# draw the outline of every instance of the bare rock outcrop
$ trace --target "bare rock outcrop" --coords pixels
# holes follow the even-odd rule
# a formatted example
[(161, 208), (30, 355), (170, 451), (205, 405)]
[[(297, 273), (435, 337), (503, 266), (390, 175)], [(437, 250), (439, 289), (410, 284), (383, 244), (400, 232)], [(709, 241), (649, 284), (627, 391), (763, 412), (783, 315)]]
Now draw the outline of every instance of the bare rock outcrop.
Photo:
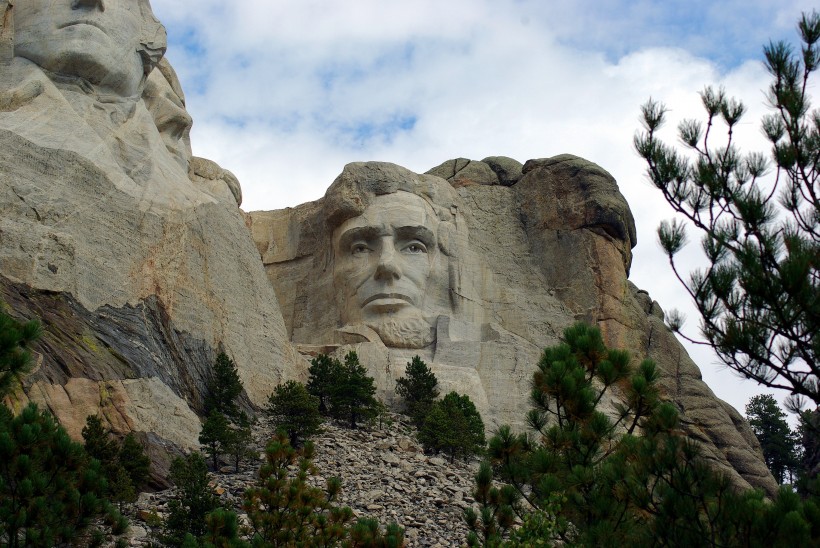
[(245, 405), (260, 404), (280, 380), (303, 374), (305, 362), (289, 345), (278, 304), (238, 208), (242, 195), (235, 177), (212, 162), (191, 157), (189, 134), (191, 121), (177, 77), (164, 59), (165, 33), (146, 0), (123, 2), (52, 2), (34, 0), (4, 4), (0, 49), (0, 277), (0, 290), (17, 315), (43, 318), (42, 362), (15, 397), (17, 406), (31, 399), (51, 409), (76, 437), (87, 414), (100, 412), (117, 431), (134, 431), (153, 440), (155, 448), (188, 449), (197, 445), (202, 386), (217, 352), (224, 351), (235, 360), (246, 389)]
[(305, 353), (333, 350), (339, 356), (354, 348), (375, 379), (385, 401), (394, 398), (395, 383), (414, 354), (422, 357), (437, 375), (444, 391), (455, 390), (469, 395), (482, 413), (489, 430), (505, 422), (523, 429), (531, 377), (543, 347), (557, 343), (564, 328), (580, 319), (599, 325), (609, 346), (630, 350), (635, 359), (652, 358), (660, 365), (663, 394), (678, 405), (687, 434), (701, 442), (708, 458), (740, 486), (752, 485), (771, 493), (777, 488), (762, 459), (758, 443), (739, 414), (715, 396), (701, 378), (699, 370), (664, 324), (661, 307), (628, 280), (636, 234), (633, 217), (612, 176), (594, 163), (569, 155), (527, 161), (517, 175), (515, 160), (451, 160), (421, 175), (392, 164), (374, 162), (349, 164), (320, 200), (285, 210), (249, 213), (247, 222), (277, 294), (290, 339)]

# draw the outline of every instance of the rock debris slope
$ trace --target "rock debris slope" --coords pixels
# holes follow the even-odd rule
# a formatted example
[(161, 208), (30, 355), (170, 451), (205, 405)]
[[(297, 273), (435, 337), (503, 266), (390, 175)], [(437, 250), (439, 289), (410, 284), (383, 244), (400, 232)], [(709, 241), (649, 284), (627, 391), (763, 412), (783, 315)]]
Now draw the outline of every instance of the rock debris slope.
[[(315, 485), (324, 486), (328, 477), (339, 477), (342, 481), (342, 490), (337, 505), (351, 507), (356, 517), (377, 518), (382, 526), (394, 521), (404, 528), (408, 547), (447, 546), (463, 546), (468, 530), (463, 518), (463, 510), (473, 504), (474, 476), (477, 470), (477, 462), (449, 461), (441, 458), (424, 455), (404, 417), (396, 415), (391, 425), (370, 430), (350, 430), (326, 423), (323, 427), (324, 431), (313, 440), (316, 447), (314, 462), (318, 473), (311, 480)], [(238, 475), (233, 473), (233, 466), (225, 466), (222, 472), (211, 475), (211, 483), (217, 492), (223, 505), (237, 509), (241, 507), (244, 491), (256, 482), (260, 461), (243, 464)], [(167, 504), (174, 489), (153, 493), (142, 493), (134, 509), (135, 515), (146, 517), (153, 511), (162, 516), (167, 510)], [(154, 531), (138, 518), (129, 533), (133, 546), (147, 545), (150, 539), (149, 534), (158, 534), (159, 530)], [(255, 431), (256, 446), (261, 451), (273, 432), (271, 424), (264, 418)], [(244, 522), (243, 513), (239, 509), (240, 519)]]

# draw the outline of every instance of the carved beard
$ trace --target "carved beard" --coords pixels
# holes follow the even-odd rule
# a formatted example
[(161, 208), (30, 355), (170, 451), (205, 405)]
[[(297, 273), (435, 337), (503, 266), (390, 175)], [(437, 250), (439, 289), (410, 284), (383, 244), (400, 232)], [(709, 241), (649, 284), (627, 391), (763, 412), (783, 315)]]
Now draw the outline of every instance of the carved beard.
[(400, 319), (386, 319), (368, 323), (366, 324), (378, 334), (385, 346), (392, 348), (400, 348), (415, 349), (427, 347), (435, 341), (435, 332), (434, 325), (421, 317)]

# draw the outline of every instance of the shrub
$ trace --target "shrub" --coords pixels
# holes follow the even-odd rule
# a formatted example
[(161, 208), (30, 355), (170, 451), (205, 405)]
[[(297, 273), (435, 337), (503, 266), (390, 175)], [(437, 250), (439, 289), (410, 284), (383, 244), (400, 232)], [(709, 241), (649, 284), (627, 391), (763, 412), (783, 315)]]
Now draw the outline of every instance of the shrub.
[(397, 380), (396, 393), (404, 399), (407, 413), (417, 427), (421, 427), (428, 412), (439, 394), (437, 378), (425, 363), (419, 356), (415, 356), (407, 365), (405, 376)]
[(419, 440), (427, 451), (436, 453), (443, 452), (449, 456), (451, 463), (458, 455), (466, 459), (481, 452), (485, 444), (484, 426), (480, 415), (475, 406), (468, 396), (450, 392), (442, 400), (434, 402), (427, 415), (419, 432)]
[(312, 437), (320, 431), (321, 417), (319, 410), (319, 398), (311, 395), (303, 384), (293, 381), (289, 381), (277, 386), (269, 398), (268, 412), (277, 428), (283, 429), (287, 433), (290, 443), (294, 447), (298, 447), (302, 440)]
[(183, 458), (179, 457), (172, 462), (170, 470), (170, 477), (177, 489), (177, 496), (168, 502), (169, 511), (163, 527), (162, 540), (168, 546), (182, 546), (188, 533), (196, 538), (203, 535), (206, 530), (206, 515), (218, 507), (218, 499), (209, 485), (207, 474), (207, 465), (203, 457), (198, 453), (192, 453)]

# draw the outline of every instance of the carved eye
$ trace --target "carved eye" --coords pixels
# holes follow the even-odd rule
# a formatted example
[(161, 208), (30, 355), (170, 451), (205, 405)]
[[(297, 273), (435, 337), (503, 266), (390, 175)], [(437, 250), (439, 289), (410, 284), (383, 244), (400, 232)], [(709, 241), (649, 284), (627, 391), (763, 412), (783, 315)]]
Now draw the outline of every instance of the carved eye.
[(369, 253), (370, 249), (366, 244), (362, 243), (356, 243), (351, 246), (351, 255), (360, 255), (364, 254)]
[(427, 248), (422, 243), (418, 242), (412, 242), (404, 247), (403, 251), (407, 253), (414, 254), (427, 253)]

